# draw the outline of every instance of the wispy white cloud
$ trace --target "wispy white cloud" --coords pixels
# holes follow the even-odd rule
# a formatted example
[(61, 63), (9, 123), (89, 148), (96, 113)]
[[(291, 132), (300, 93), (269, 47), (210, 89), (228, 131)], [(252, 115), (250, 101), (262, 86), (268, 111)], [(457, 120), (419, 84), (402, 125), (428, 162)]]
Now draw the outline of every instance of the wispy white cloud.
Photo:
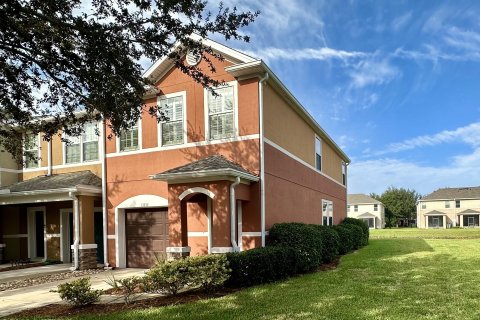
[(400, 70), (396, 66), (392, 65), (388, 59), (385, 59), (378, 61), (374, 59), (367, 59), (358, 63), (355, 67), (349, 74), (352, 82), (351, 85), (355, 88), (362, 88), (371, 85), (380, 85), (391, 82), (394, 79), (398, 77), (402, 74)]
[(408, 12), (396, 18), (392, 21), (392, 26), (393, 30), (397, 32), (404, 28), (410, 21), (412, 19), (413, 15), (411, 11)]
[(440, 144), (454, 142), (462, 142), (475, 147), (480, 147), (480, 122), (475, 123), (462, 127), (453, 130), (447, 130), (431, 135), (424, 135), (402, 141), (403, 142), (393, 143), (387, 146), (385, 150), (381, 150), (373, 155), (377, 156), (411, 150), (422, 147), (439, 145)]
[(346, 61), (367, 56), (367, 54), (362, 52), (338, 50), (326, 47), (316, 48), (290, 49), (269, 47), (267, 48), (260, 49), (253, 51), (243, 51), (246, 53), (253, 56), (262, 58), (267, 61), (278, 60), (322, 60), (320, 61), (335, 60)]

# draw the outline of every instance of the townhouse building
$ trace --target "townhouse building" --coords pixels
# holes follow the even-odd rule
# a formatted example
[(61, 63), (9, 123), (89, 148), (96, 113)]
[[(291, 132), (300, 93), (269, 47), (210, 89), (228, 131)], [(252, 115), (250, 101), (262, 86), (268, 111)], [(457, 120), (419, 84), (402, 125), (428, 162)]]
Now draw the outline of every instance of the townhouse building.
[(350, 217), (360, 219), (364, 221), (368, 225), (370, 229), (381, 229), (385, 227), (385, 207), (383, 203), (367, 195), (363, 194), (348, 194), (347, 197), (347, 216)]
[[(114, 267), (149, 267), (156, 259), (237, 251), (263, 246), (270, 227), (279, 222), (300, 222), (331, 225), (339, 223), (346, 215), (348, 157), (305, 109), (264, 62), (210, 40), (203, 39), (205, 44), (224, 57), (223, 61), (211, 57), (217, 71), (212, 77), (225, 83), (212, 93), (178, 70), (168, 58), (163, 58), (153, 64), (144, 74), (156, 84), (145, 97), (145, 109), (158, 104), (168, 119), (159, 123), (145, 111), (136, 125), (112, 139), (106, 139), (111, 132), (105, 123), (87, 123), (83, 135), (66, 144), (56, 135), (50, 143), (43, 140), (42, 135), (25, 137), (25, 151), (39, 156), (39, 161), (27, 161), (24, 168), (19, 168), (7, 153), (0, 154), (0, 243), (6, 260), (23, 258), (59, 260), (67, 263), (72, 262), (77, 269), (89, 268), (99, 263)], [(183, 62), (209, 71), (206, 62), (188, 54)]]
[(444, 228), (457, 226), (462, 227), (479, 227), (480, 207), (480, 187), (463, 187), (459, 188), (441, 188), (425, 196), (417, 202), (417, 219), (419, 228)]

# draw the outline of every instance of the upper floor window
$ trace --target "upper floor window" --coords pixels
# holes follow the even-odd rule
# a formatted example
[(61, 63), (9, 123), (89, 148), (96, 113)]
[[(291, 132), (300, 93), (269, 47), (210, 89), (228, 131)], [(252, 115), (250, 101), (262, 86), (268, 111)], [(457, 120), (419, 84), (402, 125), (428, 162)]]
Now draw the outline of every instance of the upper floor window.
[(350, 205), (347, 205), (347, 212), (350, 212)]
[(332, 226), (333, 224), (333, 202), (328, 200), (322, 200), (322, 209), (323, 225)]
[(455, 206), (456, 208), (460, 208), (461, 207), (461, 203), (460, 200), (455, 200)]
[(445, 201), (445, 208), (450, 208), (450, 201)]
[(77, 137), (69, 136), (65, 137), (68, 141), (65, 146), (65, 163), (76, 163), (90, 161), (94, 161), (99, 159), (99, 137), (97, 132), (98, 130), (97, 124), (89, 122), (84, 125), (82, 135)]
[(346, 185), (346, 178), (347, 166), (345, 162), (343, 160), (342, 162), (342, 181), (343, 185)]
[(166, 118), (161, 124), (161, 145), (164, 146), (179, 144), (182, 144), (184, 141), (183, 118), (184, 118), (183, 111), (183, 97), (181, 94), (180, 96), (168, 97), (162, 97), (159, 101), (160, 110)]
[(39, 165), (39, 135), (37, 134), (25, 134), (24, 137), (24, 149), (25, 167), (28, 168), (37, 168)]
[(214, 90), (216, 95), (209, 91), (208, 94), (208, 111), (209, 139), (213, 140), (217, 139), (230, 138), (234, 136), (234, 111), (235, 107), (234, 98), (234, 86), (229, 86), (227, 87), (219, 88)]
[(354, 212), (358, 212), (358, 205), (354, 205)]
[(426, 209), (426, 203), (422, 203), (421, 205), (421, 209)]
[(315, 142), (315, 165), (317, 170), (321, 171), (322, 169), (322, 143), (320, 138), (318, 137), (316, 137)]
[(130, 128), (126, 130), (122, 130), (121, 134), (120, 135), (120, 151), (130, 151), (139, 149), (139, 128), (138, 121), (135, 125)]
[(378, 211), (378, 204), (374, 204), (374, 211)]

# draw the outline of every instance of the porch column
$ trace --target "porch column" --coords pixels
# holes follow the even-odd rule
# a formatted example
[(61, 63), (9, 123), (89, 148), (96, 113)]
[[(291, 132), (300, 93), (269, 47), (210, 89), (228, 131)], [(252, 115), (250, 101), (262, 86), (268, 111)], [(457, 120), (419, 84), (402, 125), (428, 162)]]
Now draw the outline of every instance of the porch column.
[(460, 223), (460, 227), (463, 228), (464, 226), (464, 222), (463, 215), (459, 215)]
[(213, 238), (212, 239), (212, 253), (219, 253), (232, 252), (233, 250), (231, 240), (231, 228), (230, 205), (230, 181), (216, 184), (216, 196), (213, 200), (212, 219)]
[(97, 246), (94, 239), (94, 198), (90, 196), (78, 196), (79, 206), (78, 215), (79, 213), (79, 231), (80, 235), (79, 240), (78, 265), (78, 270), (93, 269), (97, 267), (97, 259), (96, 252)]
[(446, 216), (444, 215), (442, 216), (443, 222), (443, 228), (446, 229), (447, 228), (446, 221)]
[(190, 252), (190, 248), (188, 244), (187, 215), (187, 201), (182, 201), (179, 197), (183, 190), (177, 186), (173, 186), (169, 185), (168, 188), (169, 191), (168, 204), (169, 239), (169, 245), (166, 249), (167, 253), (167, 258), (170, 260), (179, 258), (189, 256)]
[(425, 228), (428, 229), (428, 216), (425, 216)]

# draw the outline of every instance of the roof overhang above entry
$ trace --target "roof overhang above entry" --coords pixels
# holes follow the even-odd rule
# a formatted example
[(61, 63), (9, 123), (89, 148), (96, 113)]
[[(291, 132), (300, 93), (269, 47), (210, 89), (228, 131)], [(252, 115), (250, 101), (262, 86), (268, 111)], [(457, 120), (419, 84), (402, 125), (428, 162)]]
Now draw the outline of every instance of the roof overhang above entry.
[(11, 192), (7, 189), (0, 190), (0, 205), (22, 204), (29, 203), (40, 203), (72, 200), (72, 195), (93, 196), (101, 196), (102, 192), (100, 187), (77, 185), (79, 186), (68, 188), (51, 189), (43, 190), (37, 190), (27, 191)]
[(446, 213), (434, 210), (424, 214), (426, 216), (444, 216), (448, 215)]
[(259, 181), (259, 177), (236, 170), (232, 169), (220, 169), (216, 170), (201, 170), (189, 172), (175, 173), (162, 173), (150, 176), (150, 178), (156, 180), (165, 181), (171, 184), (185, 183), (210, 181), (229, 180), (234, 181), (237, 177), (241, 179), (240, 182), (246, 184)]

